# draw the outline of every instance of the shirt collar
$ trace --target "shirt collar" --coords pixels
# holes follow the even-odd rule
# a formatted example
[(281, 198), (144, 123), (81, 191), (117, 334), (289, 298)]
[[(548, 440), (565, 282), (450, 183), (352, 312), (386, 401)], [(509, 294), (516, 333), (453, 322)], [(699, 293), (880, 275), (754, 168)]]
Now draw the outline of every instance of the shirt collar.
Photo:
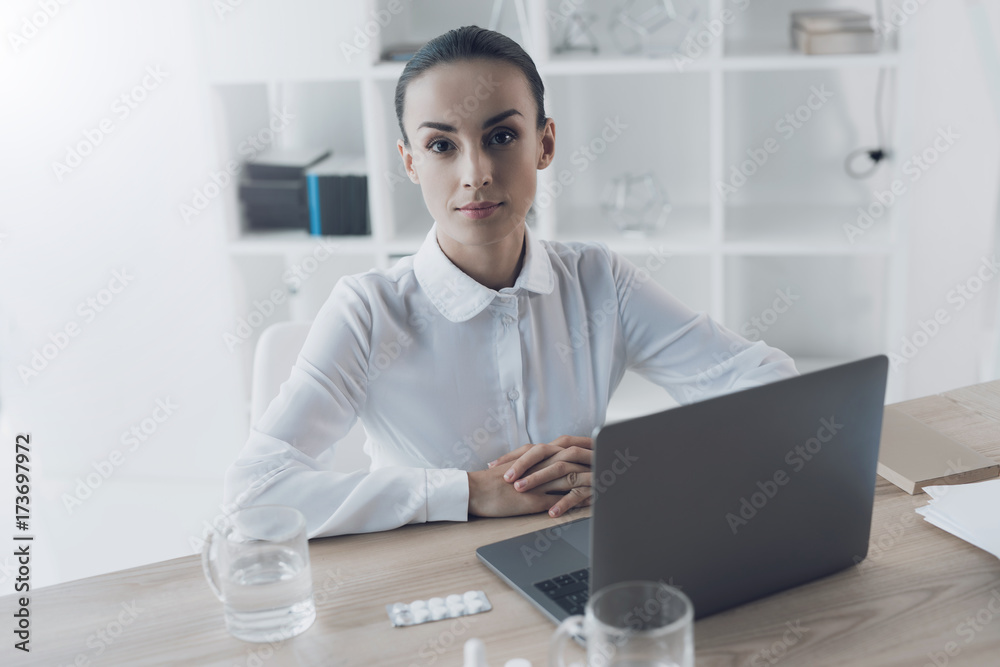
[(512, 287), (494, 290), (477, 282), (452, 263), (437, 243), (435, 221), (414, 257), (413, 264), (415, 276), (430, 300), (447, 319), (454, 322), (461, 322), (472, 318), (489, 305), (496, 296), (523, 289), (543, 294), (551, 293), (554, 288), (554, 273), (549, 256), (543, 244), (525, 223), (525, 256), (521, 271)]

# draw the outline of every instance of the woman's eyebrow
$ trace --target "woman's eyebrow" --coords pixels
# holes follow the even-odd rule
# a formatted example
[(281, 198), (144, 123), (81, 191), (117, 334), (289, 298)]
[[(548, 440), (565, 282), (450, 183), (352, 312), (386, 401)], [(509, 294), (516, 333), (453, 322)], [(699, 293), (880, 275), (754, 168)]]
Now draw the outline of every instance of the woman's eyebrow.
[[(512, 108), (498, 114), (486, 120), (482, 126), (484, 130), (496, 124), (513, 115), (523, 116), (520, 112)], [(455, 133), (457, 128), (448, 124), (431, 121), (425, 121), (418, 126), (418, 130), (424, 127), (436, 129), (441, 131)]]

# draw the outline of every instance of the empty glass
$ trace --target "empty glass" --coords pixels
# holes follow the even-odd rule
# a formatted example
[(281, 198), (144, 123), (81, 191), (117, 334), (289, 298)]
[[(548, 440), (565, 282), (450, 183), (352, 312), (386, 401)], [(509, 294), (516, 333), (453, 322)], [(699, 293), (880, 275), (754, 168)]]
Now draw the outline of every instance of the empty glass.
[(316, 615), (312, 592), (312, 581), (305, 518), (298, 509), (275, 505), (263, 505), (241, 509), (228, 516), (223, 527), (207, 537), (202, 554), (204, 573), (214, 593), (223, 602), (227, 629), (234, 637), (253, 642), (280, 641), (300, 634), (312, 624)]
[(587, 642), (587, 667), (694, 667), (693, 606), (689, 598), (677, 589), (660, 582), (646, 581), (628, 581), (605, 587), (591, 595), (587, 603), (584, 616), (577, 615), (566, 618), (551, 637), (549, 665), (553, 667), (566, 667), (562, 657), (566, 641), (570, 636), (582, 638)]

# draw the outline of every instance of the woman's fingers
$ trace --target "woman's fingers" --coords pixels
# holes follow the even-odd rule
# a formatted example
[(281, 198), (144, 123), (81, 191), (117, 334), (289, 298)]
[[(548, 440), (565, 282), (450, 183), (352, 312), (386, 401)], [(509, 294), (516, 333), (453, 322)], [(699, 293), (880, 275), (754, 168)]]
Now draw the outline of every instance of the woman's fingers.
[(539, 463), (558, 453), (564, 451), (560, 448), (545, 444), (538, 444), (533, 446), (516, 459), (504, 475), (504, 479), (510, 483), (518, 479), (526, 472)]
[(576, 506), (586, 506), (590, 504), (590, 499), (592, 496), (592, 489), (589, 484), (586, 486), (578, 486), (572, 489), (550, 508), (549, 513), (550, 517), (557, 517)]
[(564, 448), (576, 447), (593, 450), (593, 442), (592, 438), (581, 436), (572, 436), (564, 435), (552, 441), (550, 444)]
[[(516, 491), (527, 491), (558, 480), (562, 480), (561, 485), (547, 488), (545, 490), (553, 489), (566, 491), (582, 484), (590, 485), (590, 469), (589, 462), (584, 462), (568, 460), (559, 460), (546, 465), (529, 470), (526, 475), (513, 484)], [(557, 457), (553, 457), (549, 460), (553, 460)]]
[(494, 461), (488, 462), (487, 467), (492, 468), (497, 465), (506, 463), (518, 459), (526, 452), (543, 444), (551, 447), (555, 447), (564, 449), (575, 447), (592, 450), (593, 446), (593, 442), (591, 438), (582, 436), (571, 436), (565, 435), (557, 438), (550, 443), (531, 444), (527, 444), (517, 449), (503, 455)]
[(505, 474), (504, 479), (509, 482), (513, 482), (532, 472), (532, 468), (539, 468), (550, 467), (560, 462), (571, 462), (590, 466), (592, 454), (590, 450), (573, 447), (566, 449), (551, 445), (536, 445), (526, 452), (514, 462)]
[[(551, 461), (544, 465), (550, 465), (556, 461), (565, 460), (587, 465), (591, 465), (592, 455), (592, 441), (588, 438), (579, 438), (568, 436), (563, 436), (552, 443), (546, 444), (537, 444), (532, 446), (515, 459), (503, 478), (510, 483), (519, 479), (533, 467), (551, 458)], [(581, 446), (575, 445), (577, 441)]]
[(526, 444), (519, 448), (503, 455), (494, 461), (489, 462), (487, 465), (488, 468), (492, 468), (498, 465), (506, 463), (517, 459), (524, 453), (534, 446), (533, 444)]

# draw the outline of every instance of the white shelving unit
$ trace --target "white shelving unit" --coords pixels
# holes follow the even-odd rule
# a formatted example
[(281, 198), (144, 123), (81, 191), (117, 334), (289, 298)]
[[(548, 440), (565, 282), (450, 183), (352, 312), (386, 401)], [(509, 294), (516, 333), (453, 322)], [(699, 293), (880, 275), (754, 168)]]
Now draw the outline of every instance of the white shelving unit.
[[(614, 2), (527, 0), (527, 27), (521, 31), (512, 2), (506, 2), (498, 29), (517, 40), (534, 59), (546, 88), (546, 113), (557, 122), (557, 155), (553, 165), (539, 173), (533, 228), (545, 239), (600, 240), (640, 265), (653, 255), (669, 255), (669, 261), (651, 275), (682, 300), (744, 335), (756, 317), (767, 324), (760, 337), (792, 354), (802, 372), (893, 349), (903, 332), (906, 246), (903, 204), (892, 207), (852, 243), (843, 229), (899, 176), (900, 159), (885, 163), (870, 180), (852, 180), (843, 170), (845, 155), (860, 147), (875, 147), (875, 89), (879, 69), (886, 70), (883, 110), (889, 148), (897, 156), (909, 154), (896, 110), (907, 97), (908, 50), (898, 34), (878, 55), (802, 56), (788, 47), (788, 13), (795, 8), (845, 7), (844, 2), (785, 0), (739, 6), (722, 0), (704, 0), (702, 18), (707, 21), (731, 11), (732, 20), (693, 62), (616, 55), (605, 30)], [(286, 131), (275, 134), (275, 146), (328, 146), (340, 153), (364, 153), (368, 166), (372, 236), (323, 238), (335, 250), (268, 320), (312, 318), (338, 277), (373, 267), (385, 268), (418, 248), (431, 223), (418, 186), (406, 179), (395, 143), (399, 135), (393, 104), (394, 88), (405, 64), (377, 62), (382, 43), (423, 42), (455, 26), (489, 24), (492, 3), (454, 0), (394, 5), (385, 0), (336, 4), (299, 0), (277, 7), (241, 6), (241, 15), (220, 22), (202, 7), (204, 51), (209, 64), (220, 160), (234, 159), (245, 136), (265, 127), (274, 110), (286, 108), (296, 116)], [(224, 196), (232, 259), (247, 307), (279, 285), (285, 272), (313, 256), (322, 241), (303, 232), (246, 233), (240, 215), (234, 187)], [(675, 204), (663, 231), (642, 239), (624, 237), (601, 217), (597, 199), (607, 181), (625, 171), (654, 171)], [(595, 14), (600, 54), (554, 54), (558, 17), (564, 5)], [(770, 138), (780, 146), (725, 200), (717, 187)], [(582, 169), (573, 151), (597, 139), (607, 120), (618, 117), (627, 127)], [(801, 109), (815, 89), (830, 93), (805, 121), (778, 130), (778, 120)], [(403, 9), (374, 31), (367, 46), (348, 58), (343, 45), (358, 46), (361, 32), (397, 6)], [(799, 298), (772, 322), (768, 310), (783, 289)], [(901, 395), (903, 374), (891, 373), (887, 401)], [(542, 200), (541, 194), (554, 192), (561, 173), (573, 176), (560, 195)], [(266, 27), (273, 34), (264, 45), (253, 35)]]

